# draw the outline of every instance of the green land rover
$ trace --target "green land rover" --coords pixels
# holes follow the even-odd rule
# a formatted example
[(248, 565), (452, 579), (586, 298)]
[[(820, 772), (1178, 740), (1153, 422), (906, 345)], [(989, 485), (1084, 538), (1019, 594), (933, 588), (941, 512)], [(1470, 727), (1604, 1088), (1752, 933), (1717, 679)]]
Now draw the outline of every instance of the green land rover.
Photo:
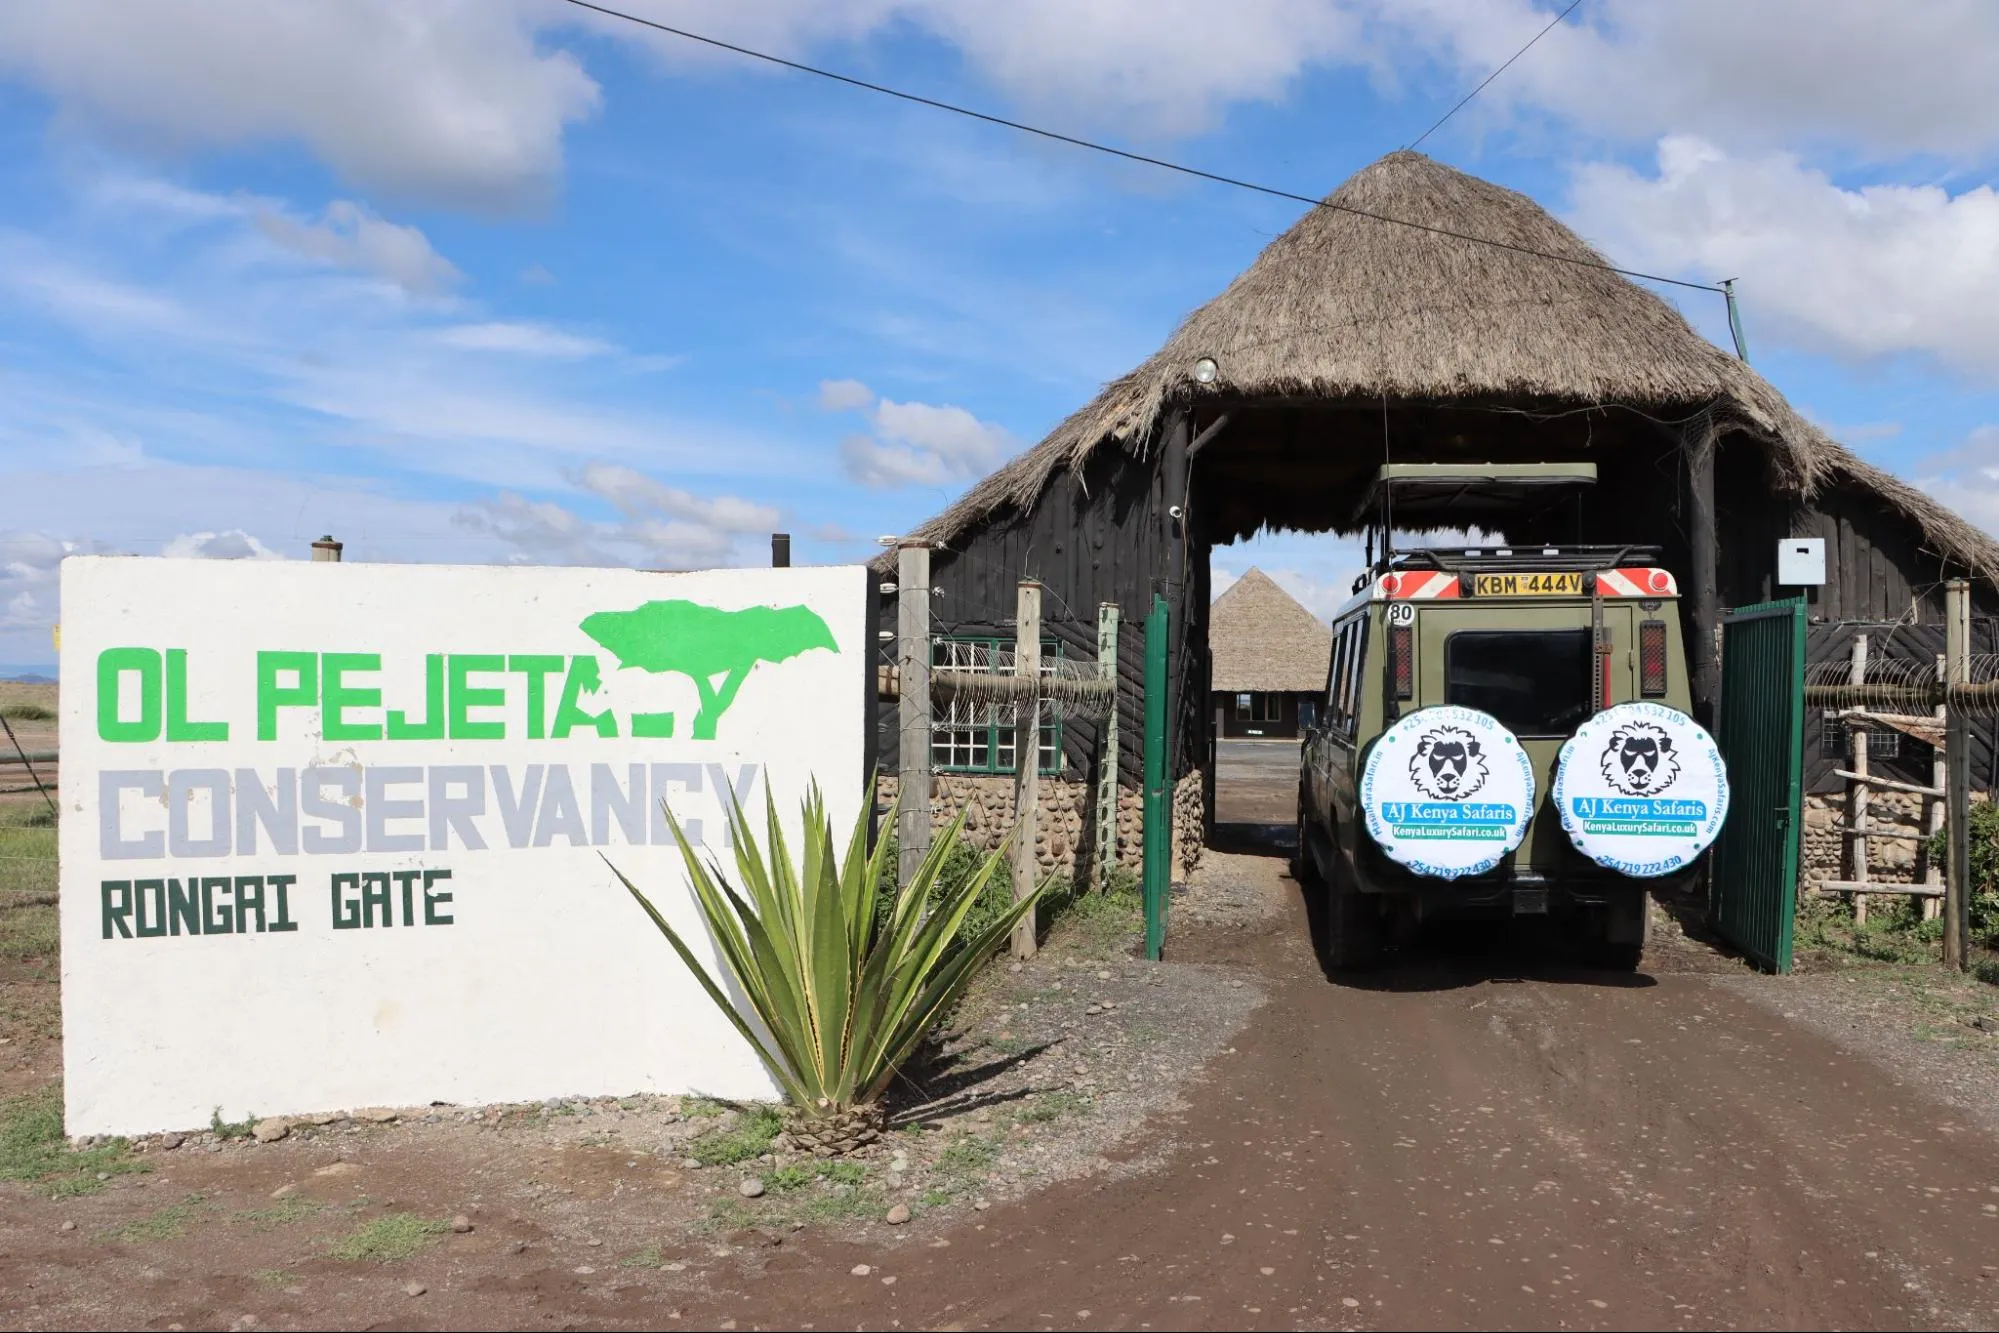
[[(1647, 939), (1646, 891), (1688, 879), (1727, 811), (1726, 776), (1710, 738), (1691, 718), (1676, 582), (1652, 547), (1484, 545), (1398, 551), (1373, 562), (1332, 622), (1334, 645), (1325, 701), (1302, 747), (1296, 874), (1326, 892), (1328, 960), (1338, 970), (1374, 963), (1386, 939), (1409, 937), (1427, 920), (1456, 916), (1549, 915), (1581, 934), (1598, 963), (1623, 970), (1638, 967)], [(1510, 505), (1545, 510), (1595, 480), (1590, 465), (1384, 466), (1376, 495), (1409, 525), (1503, 520)]]

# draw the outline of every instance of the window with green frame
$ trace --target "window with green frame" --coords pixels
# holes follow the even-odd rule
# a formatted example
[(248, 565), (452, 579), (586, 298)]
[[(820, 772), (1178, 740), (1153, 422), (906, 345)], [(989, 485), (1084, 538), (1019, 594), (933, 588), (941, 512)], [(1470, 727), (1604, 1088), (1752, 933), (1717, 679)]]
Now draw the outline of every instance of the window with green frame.
[[(932, 765), (935, 770), (974, 773), (1011, 774), (1016, 771), (1015, 748), (1017, 713), (1014, 705), (953, 702), (936, 704), (932, 732)], [(994, 637), (960, 636), (933, 640), (932, 666), (1012, 675), (1015, 647), (1013, 640)], [(1062, 724), (1059, 705), (1044, 704), (1039, 740), (1039, 772), (1053, 776), (1062, 770)], [(1042, 646), (1042, 673), (1051, 674), (1062, 650), (1059, 642), (1045, 639)]]

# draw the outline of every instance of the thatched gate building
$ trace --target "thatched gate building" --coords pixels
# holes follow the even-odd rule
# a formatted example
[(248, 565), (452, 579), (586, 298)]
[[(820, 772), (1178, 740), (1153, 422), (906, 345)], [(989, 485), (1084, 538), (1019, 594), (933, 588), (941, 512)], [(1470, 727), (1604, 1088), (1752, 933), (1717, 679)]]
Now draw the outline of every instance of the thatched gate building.
[[(1600, 480), (1586, 509), (1547, 532), (1506, 530), (1510, 541), (1638, 542), (1659, 546), (1684, 591), (1698, 708), (1711, 707), (1718, 681), (1714, 633), (1721, 609), (1788, 594), (1774, 585), (1776, 544), (1786, 536), (1825, 536), (1830, 582), (1812, 594), (1817, 618), (1939, 621), (1944, 577), (1975, 574), (1980, 613), (1998, 610), (1999, 546), (1927, 496), (1863, 462), (1803, 418), (1749, 366), (1700, 337), (1671, 305), (1627, 279), (1532, 200), (1410, 152), (1396, 152), (1360, 171), (1275, 241), (1219, 296), (1190, 314), (1161, 349), (910, 536), (931, 544), (938, 634), (1010, 641), (1017, 580), (1033, 577), (1046, 585), (1044, 637), (1060, 652), (1094, 657), (1098, 603), (1122, 606), (1120, 778), (1138, 786), (1144, 613), (1158, 591), (1171, 605), (1169, 730), (1182, 861), (1198, 855), (1202, 771), (1210, 756), (1209, 549), (1270, 528), (1354, 534), (1366, 524), (1361, 495), (1380, 462), (1595, 462)], [(1060, 780), (1089, 778), (1096, 750), (1094, 725), (1059, 723), (1048, 747)], [(1051, 865), (1091, 845), (1082, 801), (1062, 802), (1056, 827), (1043, 836)], [(1004, 800), (1006, 783), (938, 764), (941, 804)], [(897, 763), (894, 706), (879, 712), (882, 771)]]

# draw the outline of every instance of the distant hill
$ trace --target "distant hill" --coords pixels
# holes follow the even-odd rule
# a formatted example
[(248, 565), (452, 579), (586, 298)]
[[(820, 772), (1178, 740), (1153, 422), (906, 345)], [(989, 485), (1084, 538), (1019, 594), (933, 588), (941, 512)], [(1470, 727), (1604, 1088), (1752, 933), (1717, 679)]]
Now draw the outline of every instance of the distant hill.
[(39, 684), (56, 684), (58, 679), (57, 670), (55, 664), (24, 664), (0, 663), (0, 681)]

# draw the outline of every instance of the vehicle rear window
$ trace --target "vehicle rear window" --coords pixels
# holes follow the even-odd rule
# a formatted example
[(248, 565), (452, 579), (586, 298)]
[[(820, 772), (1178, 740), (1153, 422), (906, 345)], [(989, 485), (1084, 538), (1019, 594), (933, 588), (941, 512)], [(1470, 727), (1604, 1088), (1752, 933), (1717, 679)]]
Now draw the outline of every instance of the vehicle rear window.
[(1495, 717), (1516, 735), (1534, 737), (1567, 736), (1591, 715), (1590, 634), (1589, 629), (1541, 631), (1456, 631), (1445, 642), (1446, 702), (1478, 709)]

